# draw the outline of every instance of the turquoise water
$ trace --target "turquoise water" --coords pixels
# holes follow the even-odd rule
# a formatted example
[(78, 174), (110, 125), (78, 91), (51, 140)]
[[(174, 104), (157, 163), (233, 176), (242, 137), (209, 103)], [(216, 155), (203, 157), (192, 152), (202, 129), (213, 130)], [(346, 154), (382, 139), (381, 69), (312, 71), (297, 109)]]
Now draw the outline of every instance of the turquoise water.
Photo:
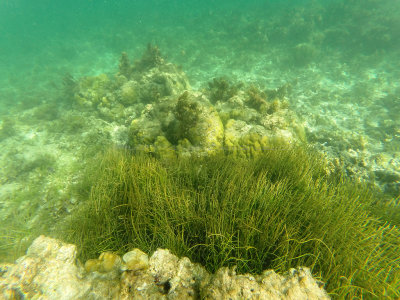
[[(1, 110), (5, 112), (17, 102), (28, 101), (36, 97), (45, 97), (53, 84), (57, 85), (66, 72), (79, 76), (95, 74), (114, 69), (120, 52), (125, 51), (138, 55), (148, 42), (158, 43), (162, 50), (178, 63), (187, 63), (194, 48), (211, 48), (200, 56), (209, 57), (215, 50), (217, 37), (208, 36), (207, 32), (216, 27), (225, 26), (216, 17), (221, 18), (225, 16), (238, 22), (241, 9), (252, 9), (249, 4), (242, 8), (239, 2), (229, 2), (225, 3), (205, 2), (200, 5), (195, 2), (189, 3), (170, 1), (119, 1), (117, 5), (113, 2), (93, 1), (60, 2), (48, 1), (37, 1), (33, 4), (29, 1), (2, 1), (0, 9), (1, 84), (2, 92)], [(183, 50), (187, 52), (186, 59), (179, 59)], [(29, 90), (28, 94), (23, 92)]]
[[(179, 66), (186, 74), (192, 88), (202, 91), (213, 78), (223, 76), (235, 82), (254, 83), (264, 89), (276, 89), (286, 85), (290, 87), (284, 97), (304, 125), (308, 142), (327, 154), (334, 161), (340, 161), (346, 174), (358, 180), (370, 181), (392, 198), (400, 196), (400, 85), (400, 2), (391, 0), (373, 1), (305, 1), (238, 1), (44, 1), (0, 0), (0, 117), (1, 123), (0, 146), (0, 224), (7, 224), (1, 235), (0, 249), (5, 253), (17, 243), (22, 251), (31, 231), (49, 232), (52, 228), (47, 223), (43, 225), (38, 218), (59, 219), (73, 210), (76, 200), (69, 187), (79, 182), (79, 167), (99, 148), (93, 148), (94, 144), (109, 146), (114, 132), (128, 130), (131, 121), (107, 119), (80, 109), (65, 94), (65, 78), (69, 76), (76, 81), (85, 76), (94, 76), (105, 73), (110, 77), (117, 73), (121, 52), (126, 51), (132, 61), (139, 59), (149, 43), (157, 45), (166, 60)], [(88, 131), (96, 127), (96, 133), (90, 141)], [(124, 135), (117, 137), (120, 144), (124, 144)]]
[[(341, 56), (338, 61), (346, 62), (361, 54), (369, 55), (375, 51), (393, 52), (399, 47), (397, 8), (398, 4), (392, 1), (341, 1), (200, 1), (117, 1), (74, 1), (65, 3), (52, 1), (2, 1), (0, 9), (1, 84), (2, 90), (2, 111), (7, 111), (8, 106), (18, 101), (27, 101), (37, 93), (41, 95), (49, 90), (48, 84), (57, 84), (64, 73), (68, 72), (80, 76), (112, 70), (121, 51), (127, 51), (137, 57), (148, 42), (156, 43), (172, 62), (183, 65), (193, 82), (208, 80), (209, 74), (230, 73), (234, 71), (245, 72), (250, 76), (258, 77), (253, 67), (270, 52), (271, 60), (281, 60), (294, 53), (286, 53), (297, 44), (310, 43), (320, 55), (317, 62), (321, 63), (330, 58), (330, 53)], [(16, 94), (28, 89), (30, 94), (20, 97)], [(380, 52), (380, 59), (385, 59)], [(202, 77), (199, 73), (207, 74)]]

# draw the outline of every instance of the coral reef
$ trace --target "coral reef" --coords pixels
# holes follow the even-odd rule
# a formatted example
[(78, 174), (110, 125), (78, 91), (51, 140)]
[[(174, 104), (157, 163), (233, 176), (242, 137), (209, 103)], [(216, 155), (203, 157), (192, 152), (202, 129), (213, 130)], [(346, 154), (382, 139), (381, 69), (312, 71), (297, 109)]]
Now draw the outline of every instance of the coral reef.
[[(119, 66), (119, 73), (112, 78), (106, 75), (84, 78), (78, 81), (75, 91), (75, 98), (78, 105), (91, 108), (103, 118), (129, 127), (129, 135), (127, 143), (130, 147), (139, 151), (151, 152), (158, 156), (162, 156), (166, 148), (174, 149), (177, 156), (194, 154), (199, 155), (215, 153), (222, 151), (236, 155), (239, 150), (241, 156), (250, 156), (266, 147), (269, 141), (283, 139), (292, 142), (305, 140), (305, 133), (299, 120), (289, 108), (285, 96), (286, 85), (278, 89), (261, 91), (257, 86), (240, 83), (231, 83), (225, 78), (214, 78), (202, 92), (192, 90), (184, 73), (171, 63), (167, 63), (162, 57), (158, 48), (149, 44), (141, 59), (132, 66), (126, 53), (122, 54)], [(258, 150), (247, 151), (253, 146)], [(262, 147), (258, 146), (262, 138)], [(166, 155), (172, 155), (169, 150)], [(237, 150), (232, 151), (233, 145)]]
[[(284, 155), (292, 152), (289, 143), (306, 142), (310, 134), (314, 141), (321, 138), (317, 133), (305, 132), (303, 125), (289, 107), (285, 94), (290, 85), (268, 90), (254, 84), (217, 81), (202, 90), (192, 90), (184, 73), (160, 57), (158, 50), (151, 49), (141, 63), (131, 65), (126, 54), (121, 59), (119, 73), (82, 78), (71, 85), (74, 102), (73, 109), (55, 117), (53, 106), (42, 110), (32, 109), (23, 118), (42, 117), (52, 126), (46, 132), (36, 129), (21, 137), (33, 144), (47, 136), (57, 141), (62, 140), (54, 155), (58, 157), (61, 147), (68, 148), (78, 168), (62, 172), (68, 164), (49, 158), (34, 160), (24, 170), (25, 162), (31, 162), (18, 152), (19, 141), (13, 139), (8, 154), (21, 157), (13, 174), (24, 184), (23, 178), (33, 178), (39, 182), (38, 178), (55, 173), (69, 183), (79, 181), (70, 174), (82, 167), (82, 162), (114, 143), (124, 149), (127, 144), (130, 150), (104, 168), (81, 176), (94, 181), (83, 182), (78, 193), (61, 188), (60, 181), (51, 188), (45, 186), (44, 206), (26, 201), (12, 202), (24, 216), (32, 217), (35, 206), (57, 217), (70, 213), (77, 218), (67, 235), (71, 242), (81, 243), (82, 257), (90, 258), (85, 267), (94, 276), (117, 278), (122, 262), (110, 250), (121, 254), (137, 247), (150, 254), (160, 244), (180, 256), (189, 256), (191, 260), (202, 263), (209, 272), (216, 272), (221, 266), (237, 267), (238, 273), (260, 273), (269, 266), (282, 273), (300, 265), (310, 266), (311, 273), (327, 281), (327, 289), (334, 294), (361, 297), (377, 294), (398, 296), (398, 265), (396, 261), (397, 239), (398, 210), (392, 210), (396, 202), (378, 205), (381, 200), (359, 187), (355, 188), (335, 179), (337, 169), (330, 166), (304, 165), (307, 157), (294, 151), (294, 159)], [(345, 151), (354, 167), (353, 174), (365, 163), (356, 151), (365, 151), (367, 143), (365, 138), (352, 134), (341, 135), (339, 131), (323, 133), (336, 148)], [(396, 172), (375, 169), (375, 177), (395, 191)], [(123, 260), (125, 267), (142, 272), (147, 269), (138, 252)], [(395, 135), (384, 142), (396, 152), (397, 121), (383, 120), (380, 125)], [(162, 158), (160, 165), (143, 157), (144, 165), (132, 163), (130, 155), (143, 152)], [(375, 157), (383, 167), (394, 163), (386, 156)], [(7, 209), (6, 221), (13, 219), (7, 202), (3, 200), (1, 208)], [(370, 121), (370, 130), (379, 135), (379, 126)], [(35, 228), (40, 214), (25, 227)], [(75, 143), (69, 144), (65, 136), (75, 136)], [(160, 287), (164, 293), (172, 287), (167, 284)], [(22, 116), (14, 126), (19, 132)], [(228, 270), (222, 275), (229, 281), (231, 276)], [(398, 99), (393, 96), (384, 100), (391, 103)], [(20, 194), (30, 200), (30, 193)], [(325, 122), (321, 111), (320, 123)], [(96, 163), (103, 160), (98, 155)], [(102, 240), (95, 236), (100, 232)]]
[(75, 85), (66, 94), (73, 94), (78, 109), (86, 108), (97, 113), (101, 117), (108, 121), (113, 121), (122, 124), (127, 124), (127, 116), (131, 116), (142, 110), (144, 105), (156, 103), (169, 96), (175, 96), (189, 88), (189, 84), (185, 74), (172, 64), (166, 62), (161, 57), (158, 48), (149, 45), (142, 58), (131, 66), (129, 59), (126, 53), (122, 53), (119, 66), (119, 72), (113, 76), (102, 74), (98, 76), (89, 77), (85, 77), (77, 81)]
[[(33, 230), (43, 233), (65, 216), (76, 211), (90, 194), (90, 184), (82, 184), (78, 192), (69, 190), (69, 186), (80, 183), (87, 159), (103, 151), (112, 143), (123, 149), (128, 144), (133, 149), (141, 149), (173, 162), (176, 155), (185, 156), (223, 151), (239, 158), (257, 157), (261, 153), (275, 149), (274, 143), (281, 140), (312, 143), (331, 160), (327, 173), (343, 172), (352, 179), (376, 184), (392, 198), (372, 207), (369, 211), (392, 226), (399, 225), (400, 166), (399, 109), (398, 71), (399, 26), (398, 9), (400, 1), (355, 0), (351, 1), (310, 1), (306, 7), (303, 1), (281, 7), (284, 14), (269, 5), (274, 1), (261, 1), (251, 12), (243, 7), (230, 14), (213, 14), (212, 19), (188, 17), (194, 25), (172, 31), (168, 26), (155, 32), (153, 23), (147, 32), (141, 25), (129, 29), (130, 38), (113, 36), (113, 41), (125, 41), (114, 45), (112, 49), (137, 45), (149, 36), (164, 44), (171, 60), (183, 64), (196, 88), (191, 90), (183, 73), (163, 59), (158, 48), (150, 45), (142, 58), (132, 51), (121, 54), (118, 74), (107, 73), (104, 88), (99, 77), (96, 84), (86, 86), (81, 84), (84, 80), (65, 76), (65, 97), (53, 97), (47, 77), (56, 81), (59, 73), (82, 61), (74, 73), (109, 69), (110, 52), (100, 53), (104, 49), (89, 41), (67, 45), (70, 41), (64, 38), (59, 47), (85, 55), (78, 47), (93, 45), (96, 54), (89, 59), (73, 60), (66, 56), (56, 60), (57, 51), (50, 42), (51, 51), (42, 51), (44, 58), (40, 63), (34, 59), (20, 65), (7, 57), (3, 63), (15, 65), (13, 73), (4, 67), (2, 104), (18, 104), (18, 113), (6, 112), (12, 121), (11, 129), (6, 120), (0, 124), (1, 156), (0, 185), (1, 257), (7, 254), (8, 245), (14, 244), (22, 252)], [(332, 292), (343, 295), (364, 280), (363, 272), (372, 273), (376, 270), (368, 265), (381, 253), (369, 247), (372, 258), (362, 256), (369, 251), (359, 250), (360, 257), (346, 260), (353, 266), (365, 260), (368, 264), (352, 274), (341, 277), (342, 286)], [(203, 174), (196, 187), (202, 191), (211, 185), (207, 180), (209, 173), (203, 175), (204, 164), (191, 172)], [(194, 90), (213, 76), (228, 74), (247, 83), (235, 83), (224, 77), (217, 78), (200, 90)], [(394, 270), (383, 268), (384, 279), (376, 275), (378, 286), (396, 278)], [(385, 286), (376, 289), (379, 297), (388, 297), (392, 291)], [(238, 230), (249, 228), (254, 222), (250, 220), (237, 225)], [(212, 240), (232, 245), (230, 235)], [(23, 65), (37, 65), (32, 72), (22, 72)], [(322, 216), (327, 209), (335, 211), (336, 207), (317, 206)], [(285, 81), (293, 86), (293, 93), (285, 94)], [(189, 111), (194, 108), (192, 116), (179, 116), (179, 111)], [(329, 226), (328, 235), (336, 235), (338, 228)], [(304, 119), (304, 124), (290, 111), (295, 109)], [(387, 251), (385, 239), (376, 249)], [(110, 249), (101, 249), (90, 257), (96, 257)], [(318, 276), (326, 276), (314, 271), (319, 268), (318, 262), (311, 271)], [(347, 265), (339, 262), (329, 270)], [(188, 95), (186, 102), (178, 100), (184, 94)], [(149, 177), (161, 169), (149, 170)], [(210, 145), (215, 152), (203, 150)], [(332, 280), (327, 280), (330, 288), (335, 285)], [(309, 215), (311, 211), (303, 212), (297, 216)], [(239, 187), (249, 195), (244, 184)], [(367, 286), (365, 294), (375, 289)], [(117, 216), (120, 225), (126, 220)], [(307, 225), (299, 230), (309, 232)], [(102, 264), (100, 257), (93, 265)], [(369, 232), (364, 239), (372, 240)], [(216, 206), (216, 211), (222, 211), (222, 206)], [(185, 218), (179, 225), (187, 224)], [(205, 199), (214, 200), (209, 194)], [(346, 228), (346, 235), (353, 232)], [(167, 285), (158, 287), (164, 291)], [(179, 102), (184, 109), (178, 110)], [(393, 291), (400, 289), (394, 284)]]

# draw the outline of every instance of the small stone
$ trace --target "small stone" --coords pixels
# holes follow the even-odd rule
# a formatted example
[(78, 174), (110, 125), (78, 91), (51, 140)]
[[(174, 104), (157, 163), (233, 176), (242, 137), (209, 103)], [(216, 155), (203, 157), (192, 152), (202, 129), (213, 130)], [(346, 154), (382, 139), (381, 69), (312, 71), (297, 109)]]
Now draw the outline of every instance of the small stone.
[(101, 263), (101, 261), (97, 259), (90, 259), (85, 263), (84, 267), (86, 272), (91, 272), (98, 271), (100, 267)]
[(148, 255), (139, 249), (135, 248), (135, 249), (131, 251), (126, 253), (123, 257), (123, 260), (125, 263), (127, 270), (136, 271), (146, 269), (149, 267), (149, 260)]
[(117, 268), (121, 263), (121, 259), (117, 254), (109, 252), (103, 252), (99, 257), (100, 262), (101, 260), (101, 265), (98, 271), (102, 273), (106, 273), (111, 271)]

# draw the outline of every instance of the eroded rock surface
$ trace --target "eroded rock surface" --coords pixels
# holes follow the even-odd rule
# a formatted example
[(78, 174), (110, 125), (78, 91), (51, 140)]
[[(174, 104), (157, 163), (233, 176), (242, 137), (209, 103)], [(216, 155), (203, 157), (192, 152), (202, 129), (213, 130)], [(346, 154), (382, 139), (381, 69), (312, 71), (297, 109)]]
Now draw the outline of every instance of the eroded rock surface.
[(20, 258), (13, 264), (0, 264), (0, 299), (176, 299), (241, 299), (330, 299), (321, 284), (312, 278), (310, 271), (306, 268), (291, 269), (285, 276), (276, 274), (273, 270), (266, 270), (262, 275), (237, 275), (234, 269), (222, 268), (214, 274), (209, 274), (201, 265), (192, 263), (187, 257), (179, 258), (164, 249), (157, 249), (149, 259), (144, 252), (133, 250), (128, 259), (121, 264), (117, 277), (114, 271), (96, 271), (88, 272), (76, 258), (77, 252), (75, 245), (67, 244), (55, 239), (40, 236), (30, 246), (25, 256)]

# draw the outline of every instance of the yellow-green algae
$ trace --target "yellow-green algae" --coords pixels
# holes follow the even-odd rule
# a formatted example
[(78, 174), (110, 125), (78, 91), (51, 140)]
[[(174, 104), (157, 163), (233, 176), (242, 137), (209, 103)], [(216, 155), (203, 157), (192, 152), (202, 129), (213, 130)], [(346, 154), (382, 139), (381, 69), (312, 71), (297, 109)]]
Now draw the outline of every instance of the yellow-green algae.
[[(381, 199), (363, 186), (353, 184), (334, 173), (313, 153), (309, 154), (297, 142), (307, 143), (304, 127), (296, 115), (291, 111), (285, 96), (286, 86), (273, 90), (264, 90), (253, 84), (233, 84), (216, 78), (205, 90), (195, 92), (191, 89), (184, 73), (161, 58), (158, 48), (149, 46), (142, 59), (131, 65), (126, 54), (121, 57), (119, 73), (115, 76), (105, 97), (111, 100), (105, 103), (95, 100), (105, 93), (102, 85), (88, 84), (89, 93), (76, 88), (75, 95), (95, 94), (92, 108), (120, 123), (127, 123), (123, 118), (125, 107), (134, 114), (130, 121), (128, 144), (132, 152), (116, 150), (104, 154), (96, 172), (97, 178), (83, 185), (92, 185), (90, 196), (72, 218), (65, 235), (82, 249), (82, 258), (91, 258), (105, 251), (114, 251), (121, 254), (136, 247), (149, 253), (159, 247), (171, 249), (177, 255), (188, 256), (194, 261), (202, 263), (211, 272), (221, 267), (237, 265), (239, 272), (259, 272), (270, 267), (281, 273), (299, 265), (310, 267), (314, 275), (327, 282), (327, 290), (338, 297), (398, 297), (400, 288), (399, 243), (395, 215), (381, 212)], [(123, 112), (115, 117), (115, 110)]]
[[(254, 158), (241, 158), (222, 154), (209, 156), (174, 159), (175, 154), (161, 160), (145, 155), (134, 155), (124, 150), (111, 150), (100, 157), (101, 164), (94, 169), (96, 177), (90, 176), (92, 188), (89, 198), (82, 203), (81, 209), (74, 214), (62, 233), (62, 237), (78, 245), (83, 259), (92, 258), (105, 251), (111, 251), (121, 254), (133, 248), (140, 248), (148, 254), (160, 247), (169, 249), (176, 255), (187, 256), (193, 261), (201, 263), (211, 272), (223, 266), (237, 265), (237, 271), (258, 273), (268, 268), (283, 272), (300, 265), (311, 268), (313, 275), (325, 282), (329, 294), (339, 298), (394, 298), (400, 296), (399, 230), (391, 224), (390, 215), (375, 215), (379, 196), (364, 186), (350, 182), (338, 174), (328, 175), (327, 166), (316, 154), (297, 146), (274, 142), (268, 151), (262, 151)], [(168, 145), (163, 137), (158, 137), (158, 143)]]
[(117, 271), (119, 267), (121, 264), (121, 259), (117, 254), (110, 252), (105, 252), (101, 253), (98, 259), (90, 259), (86, 261), (84, 267), (86, 272), (92, 272), (107, 273), (113, 271)]
[(78, 85), (79, 92), (75, 94), (75, 101), (80, 105), (86, 107), (94, 107), (98, 105), (103, 105), (105, 106), (109, 105), (110, 99), (107, 98), (107, 94), (111, 86), (111, 82), (106, 74), (101, 74), (97, 76), (87, 77), (82, 78), (79, 82)]

